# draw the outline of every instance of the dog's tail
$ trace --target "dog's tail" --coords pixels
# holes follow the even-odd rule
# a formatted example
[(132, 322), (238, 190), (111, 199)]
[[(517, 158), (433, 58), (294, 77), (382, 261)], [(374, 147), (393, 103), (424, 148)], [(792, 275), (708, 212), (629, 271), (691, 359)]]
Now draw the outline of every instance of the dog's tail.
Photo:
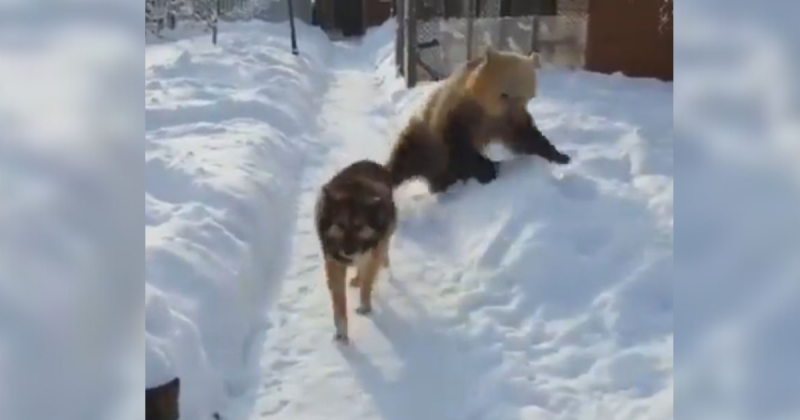
[(441, 140), (434, 134), (426, 123), (415, 116), (401, 133), (386, 165), (391, 174), (393, 187), (396, 188), (408, 180), (416, 178), (424, 178), (429, 182), (446, 168), (447, 160), (447, 149)]

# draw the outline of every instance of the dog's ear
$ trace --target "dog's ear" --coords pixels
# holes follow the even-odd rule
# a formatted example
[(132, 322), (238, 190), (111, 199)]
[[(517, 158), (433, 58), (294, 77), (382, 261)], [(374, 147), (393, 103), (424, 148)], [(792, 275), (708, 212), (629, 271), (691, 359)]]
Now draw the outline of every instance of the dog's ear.
[(338, 201), (343, 200), (344, 196), (343, 192), (334, 188), (329, 185), (331, 184), (326, 184), (322, 189), (322, 195), (326, 201)]

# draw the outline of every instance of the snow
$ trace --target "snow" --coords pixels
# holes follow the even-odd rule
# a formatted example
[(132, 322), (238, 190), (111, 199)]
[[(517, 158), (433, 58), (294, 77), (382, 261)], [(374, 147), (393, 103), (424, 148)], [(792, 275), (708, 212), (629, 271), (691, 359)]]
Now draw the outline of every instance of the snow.
[[(297, 58), (288, 53), (284, 26), (252, 23), (222, 27), (219, 47), (214, 47), (207, 36), (148, 46), (145, 63), (146, 148), (145, 152), (146, 284), (147, 386), (160, 385), (179, 375), (182, 379), (181, 404), (184, 418), (208, 418), (224, 397), (235, 396), (251, 386), (256, 374), (257, 349), (264, 329), (264, 310), (277, 296), (295, 219), (297, 191), (305, 169), (318, 150), (307, 120), (318, 106), (313, 97), (323, 89), (325, 47), (306, 46), (307, 56)], [(299, 34), (322, 45), (325, 36), (319, 31), (303, 26)]]
[(392, 247), (393, 270), (378, 280), (375, 313), (369, 318), (351, 314), (351, 346), (334, 344), (330, 303), (313, 226), (313, 206), (319, 186), (351, 161), (364, 158), (385, 161), (398, 130), (431, 90), (432, 83), (407, 91), (394, 72), (393, 23), (371, 30), (361, 42), (330, 42), (320, 31), (298, 23), (300, 57), (290, 55), (286, 24), (242, 23), (224, 26), (217, 48), (204, 35), (146, 47), (146, 314), (147, 382), (153, 386), (175, 375), (184, 376), (183, 418), (204, 419), (217, 409), (224, 419), (312, 420), (335, 417), (355, 420), (454, 419), (672, 419), (673, 317), (673, 232), (672, 85), (652, 80), (639, 80), (546, 68), (541, 71), (541, 95), (529, 107), (544, 132), (575, 159), (568, 167), (553, 167), (537, 159), (516, 158), (504, 163), (500, 178), (490, 185), (463, 185), (438, 198), (428, 194), (421, 183), (411, 183), (397, 191), (401, 222)]
[[(135, 68), (143, 47), (140, 37), (131, 35), (125, 23), (130, 11), (113, 4), (95, 5), (94, 12), (77, 18), (68, 8), (41, 6), (43, 2), (29, 1), (3, 5), (0, 15), (0, 204), (0, 418), (11, 420), (94, 420), (143, 418), (141, 403), (119, 410), (121, 399), (128, 400), (132, 388), (141, 396), (143, 359), (136, 329), (142, 316), (141, 280), (143, 275), (140, 198), (142, 171), (134, 156), (141, 151), (136, 133), (141, 131), (143, 119), (139, 99), (144, 78)], [(132, 16), (140, 26), (141, 12)], [(119, 17), (109, 24), (111, 15)]]
[(796, 324), (800, 318), (800, 258), (799, 182), (800, 130), (797, 114), (796, 54), (797, 24), (788, 17), (798, 15), (797, 2), (759, 4), (740, 2), (705, 1), (698, 4), (684, 2), (676, 8), (676, 19), (682, 26), (676, 33), (676, 69), (681, 80), (675, 105), (675, 155), (681, 180), (680, 232), (676, 246), (676, 297), (680, 304), (676, 311), (676, 329), (679, 335), (675, 348), (680, 419), (800, 419), (800, 334)]

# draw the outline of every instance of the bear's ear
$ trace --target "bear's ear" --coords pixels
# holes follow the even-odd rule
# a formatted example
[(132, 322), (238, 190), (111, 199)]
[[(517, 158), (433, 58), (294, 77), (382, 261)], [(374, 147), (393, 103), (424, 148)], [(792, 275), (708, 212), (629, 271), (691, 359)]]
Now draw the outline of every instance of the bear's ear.
[(530, 55), (529, 57), (535, 69), (536, 68), (540, 68), (541, 66), (540, 55), (537, 51), (533, 51)]

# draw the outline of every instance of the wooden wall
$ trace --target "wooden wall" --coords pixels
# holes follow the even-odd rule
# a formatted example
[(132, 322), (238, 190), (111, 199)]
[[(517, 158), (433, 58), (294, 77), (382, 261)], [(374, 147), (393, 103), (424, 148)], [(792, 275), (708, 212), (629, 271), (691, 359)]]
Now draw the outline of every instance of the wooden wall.
[(662, 0), (591, 0), (589, 6), (589, 18), (587, 36), (586, 67), (588, 70), (606, 73), (620, 72), (631, 77), (651, 77), (669, 81), (673, 80), (673, 33), (672, 4), (667, 5), (667, 22), (662, 23)]

